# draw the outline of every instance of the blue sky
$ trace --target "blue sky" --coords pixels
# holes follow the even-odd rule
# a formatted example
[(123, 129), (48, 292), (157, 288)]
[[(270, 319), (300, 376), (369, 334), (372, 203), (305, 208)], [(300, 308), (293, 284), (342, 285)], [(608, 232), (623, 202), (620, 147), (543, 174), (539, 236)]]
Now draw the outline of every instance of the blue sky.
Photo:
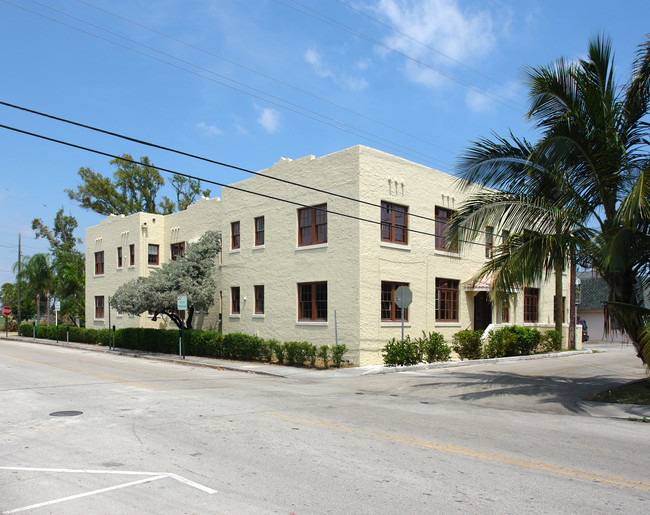
[[(282, 157), (319, 156), (362, 143), (450, 173), (461, 151), (476, 138), (509, 131), (534, 139), (524, 118), (527, 104), (523, 67), (549, 64), (561, 57), (572, 60), (585, 55), (589, 39), (602, 32), (613, 40), (619, 80), (625, 81), (637, 48), (650, 30), (650, 2), (590, 0), (471, 1), (455, 0), (157, 0), (41, 0), (0, 0), (0, 100), (254, 170), (264, 170)], [(105, 175), (113, 173), (107, 158), (0, 129), (0, 284), (14, 279), (10, 269), (17, 258), (18, 232), (22, 234), (24, 255), (48, 250), (45, 240), (34, 240), (30, 221), (39, 217), (49, 226), (61, 206), (79, 220), (78, 236), (83, 239), (85, 227), (99, 223), (101, 216), (82, 210), (63, 191), (78, 184), (77, 170), (83, 166)], [(245, 179), (247, 175), (80, 129), (0, 106), (0, 123), (119, 155), (148, 156), (155, 165), (227, 183)], [(221, 193), (213, 186), (212, 197)]]

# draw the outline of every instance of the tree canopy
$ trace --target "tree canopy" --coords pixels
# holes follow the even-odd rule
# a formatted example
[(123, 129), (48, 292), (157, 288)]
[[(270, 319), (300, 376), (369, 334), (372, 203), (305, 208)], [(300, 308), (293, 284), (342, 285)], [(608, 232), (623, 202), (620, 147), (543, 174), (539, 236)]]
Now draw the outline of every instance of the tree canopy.
[(137, 163), (130, 154), (124, 154), (119, 158), (111, 160), (109, 164), (116, 168), (112, 178), (85, 167), (79, 169), (78, 174), (81, 181), (76, 190), (66, 189), (69, 198), (76, 201), (80, 206), (105, 216), (122, 214), (127, 215), (139, 212), (166, 214), (185, 209), (201, 195), (210, 196), (210, 190), (202, 190), (200, 181), (174, 174), (170, 182), (176, 196), (175, 201), (166, 196), (159, 202), (158, 196), (166, 181), (147, 156), (142, 156)]
[[(180, 328), (192, 329), (193, 314), (197, 310), (206, 310), (214, 304), (216, 285), (213, 275), (217, 255), (221, 248), (221, 236), (219, 232), (209, 230), (197, 242), (189, 245), (184, 256), (172, 261), (163, 263), (160, 268), (153, 271), (146, 277), (141, 277), (120, 286), (111, 298), (111, 306), (121, 312), (137, 316), (144, 312), (153, 312), (154, 320), (160, 315), (166, 315)], [(177, 310), (177, 299), (178, 295), (186, 295), (188, 303), (187, 319), (183, 322)]]

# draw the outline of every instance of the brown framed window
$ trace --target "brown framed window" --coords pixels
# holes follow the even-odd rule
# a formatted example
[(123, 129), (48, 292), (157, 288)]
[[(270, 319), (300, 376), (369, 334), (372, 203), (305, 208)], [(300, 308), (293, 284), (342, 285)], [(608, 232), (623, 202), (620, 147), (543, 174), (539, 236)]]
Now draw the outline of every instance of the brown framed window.
[(255, 246), (260, 246), (264, 245), (265, 240), (264, 236), (265, 228), (265, 222), (264, 217), (258, 217), (254, 219), (255, 227)]
[(524, 288), (524, 322), (533, 323), (537, 323), (539, 320), (539, 289), (535, 288)]
[(504, 300), (502, 305), (501, 312), (501, 323), (509, 323), (509, 304), (508, 300)]
[(494, 234), (494, 228), (489, 226), (485, 228), (485, 257), (490, 260), (493, 256)]
[(135, 264), (135, 246), (134, 244), (130, 244), (129, 247), (129, 264), (130, 266), (134, 266)]
[[(393, 282), (381, 281), (381, 321), (401, 321), (402, 313), (402, 308), (399, 308), (395, 302), (395, 292), (398, 287), (403, 286), (409, 286), (409, 283)], [(408, 322), (408, 307), (404, 311), (404, 320)]]
[(264, 314), (264, 285), (254, 285), (255, 301), (255, 314)]
[(102, 296), (96, 296), (95, 299), (95, 318), (98, 319), (103, 319), (104, 317), (104, 297)]
[(504, 244), (510, 235), (510, 231), (504, 229), (501, 234), (501, 240)]
[(436, 310), (436, 321), (441, 322), (456, 322), (459, 320), (458, 313), (459, 289), (459, 280), (446, 279), (442, 278), (436, 278), (436, 290), (435, 294)]
[(438, 206), (435, 206), (435, 223), (436, 233), (435, 242), (436, 249), (451, 252), (458, 252), (458, 242), (457, 238), (451, 238), (448, 236), (449, 224), (453, 215), (454, 215), (455, 211)]
[(178, 242), (180, 243), (175, 243), (171, 244), (171, 260), (175, 260), (184, 256), (185, 246), (185, 242)]
[[(562, 298), (562, 323), (565, 323), (565, 318), (566, 302), (566, 298), (564, 295)], [(554, 323), (556, 322), (555, 311), (557, 303), (557, 296), (554, 296), (554, 306), (553, 317)]]
[(118, 268), (122, 268), (123, 264), (123, 258), (122, 251), (122, 247), (117, 247), (117, 266)]
[(327, 299), (327, 282), (317, 282), (313, 283), (298, 283), (298, 319), (302, 321), (327, 321), (328, 308)]
[(408, 241), (408, 207), (386, 202), (381, 202), (381, 241), (406, 245)]
[(148, 247), (148, 264), (151, 265), (159, 265), (160, 262), (159, 257), (159, 245), (157, 244), (149, 244)]
[(240, 222), (231, 222), (231, 249), (240, 249)]
[(100, 275), (104, 274), (104, 251), (98, 251), (100, 252), (95, 252), (95, 275)]
[(313, 207), (298, 209), (299, 240), (299, 246), (327, 243), (327, 204), (321, 204)]
[(231, 314), (240, 314), (240, 287), (231, 287)]

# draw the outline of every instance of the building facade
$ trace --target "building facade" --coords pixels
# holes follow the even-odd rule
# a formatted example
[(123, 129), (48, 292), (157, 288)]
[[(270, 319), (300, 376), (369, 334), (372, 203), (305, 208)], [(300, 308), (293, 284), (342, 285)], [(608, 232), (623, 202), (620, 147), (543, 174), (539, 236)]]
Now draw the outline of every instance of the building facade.
[[(111, 216), (86, 231), (86, 327), (108, 327), (109, 298), (123, 282), (148, 274), (176, 256), (208, 230), (221, 231), (222, 249), (216, 271), (215, 303), (208, 313), (196, 313), (195, 327), (224, 332), (242, 332), (285, 341), (306, 341), (318, 345), (345, 344), (349, 350), (344, 358), (361, 365), (382, 363), (381, 348), (393, 337), (401, 338), (402, 312), (395, 302), (395, 290), (404, 284), (413, 292), (413, 303), (404, 311), (405, 333), (416, 337), (427, 331), (440, 331), (450, 343), (452, 334), (463, 329), (484, 329), (490, 324), (511, 323), (553, 328), (553, 280), (523, 288), (505, 306), (492, 306), (486, 285), (471, 280), (490, 256), (491, 245), (497, 245), (500, 234), (488, 231), (480, 241), (459, 248), (445, 233), (448, 219), (472, 191), (460, 191), (453, 176), (362, 145), (321, 157), (308, 156), (295, 160), (283, 159), (262, 173), (281, 180), (277, 181), (257, 175), (223, 189), (221, 198), (202, 199), (184, 211), (167, 215), (142, 214)], [(145, 313), (136, 318), (110, 310), (111, 326), (165, 327), (165, 319), (155, 322)], [(308, 185), (311, 189), (301, 188), (290, 182)]]

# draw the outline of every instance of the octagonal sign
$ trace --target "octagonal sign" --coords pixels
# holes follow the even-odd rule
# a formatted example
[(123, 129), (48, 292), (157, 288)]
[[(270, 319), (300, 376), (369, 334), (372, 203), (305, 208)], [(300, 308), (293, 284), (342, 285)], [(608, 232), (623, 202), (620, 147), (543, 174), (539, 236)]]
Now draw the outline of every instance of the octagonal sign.
[(402, 309), (407, 308), (412, 302), (412, 293), (410, 289), (406, 286), (399, 286), (395, 291), (395, 302), (398, 307)]

